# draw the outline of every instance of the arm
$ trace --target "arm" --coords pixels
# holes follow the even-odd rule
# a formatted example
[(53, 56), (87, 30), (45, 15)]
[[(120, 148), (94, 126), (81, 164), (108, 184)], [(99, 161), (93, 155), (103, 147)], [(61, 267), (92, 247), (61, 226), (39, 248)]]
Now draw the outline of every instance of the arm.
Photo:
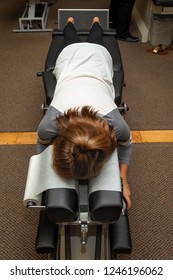
[(132, 147), (132, 141), (130, 132), (129, 130), (129, 135), (126, 141), (118, 141), (118, 152), (120, 167), (120, 173), (123, 183), (123, 197), (127, 204), (127, 209), (130, 209), (131, 205), (131, 201), (130, 194), (131, 196), (130, 187), (128, 183), (128, 170), (131, 157)]
[(126, 200), (127, 205), (127, 209), (130, 209), (131, 205), (131, 200), (130, 196), (131, 194), (130, 187), (128, 183), (127, 177), (128, 173), (128, 165), (124, 164), (121, 164), (120, 167), (120, 173), (123, 183), (123, 195), (125, 202)]
[(117, 137), (118, 147), (118, 155), (120, 167), (120, 174), (123, 181), (123, 195), (125, 200), (127, 204), (127, 206), (128, 210), (131, 206), (130, 193), (130, 187), (128, 183), (128, 170), (131, 157), (132, 147), (132, 140), (130, 130), (127, 124), (119, 112), (118, 109), (115, 109), (106, 116), (105, 117), (109, 123), (111, 125), (114, 127), (116, 136)]
[(39, 153), (43, 151), (50, 143), (51, 145), (52, 139), (53, 139), (58, 135), (57, 118), (60, 114), (60, 112), (56, 109), (54, 107), (50, 106), (48, 110), (40, 123), (38, 127), (37, 133), (38, 137), (37, 142), (37, 152)]
[(128, 170), (131, 157), (132, 147), (132, 140), (129, 128), (128, 131), (125, 125), (123, 129), (127, 131), (125, 132), (128, 136), (126, 139), (124, 138), (125, 141), (118, 141), (119, 148), (118, 146), (119, 154), (120, 169), (120, 173), (123, 183), (123, 196), (125, 201), (127, 205), (127, 209), (130, 209), (131, 205), (131, 194), (130, 187), (128, 183)]

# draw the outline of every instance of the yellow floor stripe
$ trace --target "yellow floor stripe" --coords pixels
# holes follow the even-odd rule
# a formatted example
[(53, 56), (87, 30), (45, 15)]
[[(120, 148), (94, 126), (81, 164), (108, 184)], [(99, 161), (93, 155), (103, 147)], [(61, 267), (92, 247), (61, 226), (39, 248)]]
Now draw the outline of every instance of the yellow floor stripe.
[[(173, 130), (147, 130), (145, 131), (131, 131), (134, 144), (135, 143), (156, 143), (173, 142)], [(19, 145), (36, 144), (37, 138), (37, 133), (35, 132), (8, 132), (10, 133), (2, 132), (4, 133), (0, 133), (0, 145)]]
[(132, 133), (133, 142), (136, 143), (160, 143), (169, 142), (173, 142), (173, 130), (147, 130), (145, 131), (131, 131)]
[(36, 132), (12, 132), (8, 133), (2, 132), (4, 133), (0, 133), (0, 145), (12, 145), (29, 144), (36, 144), (37, 135)]

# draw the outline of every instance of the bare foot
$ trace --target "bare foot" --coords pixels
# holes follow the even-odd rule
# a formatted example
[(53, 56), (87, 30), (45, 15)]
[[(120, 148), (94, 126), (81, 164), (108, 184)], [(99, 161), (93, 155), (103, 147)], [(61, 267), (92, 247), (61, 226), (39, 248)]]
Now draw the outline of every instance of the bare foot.
[(100, 20), (99, 17), (94, 17), (92, 21), (92, 25), (97, 22), (100, 24)]
[(73, 17), (69, 17), (67, 20), (67, 23), (70, 22), (74, 24), (74, 18)]

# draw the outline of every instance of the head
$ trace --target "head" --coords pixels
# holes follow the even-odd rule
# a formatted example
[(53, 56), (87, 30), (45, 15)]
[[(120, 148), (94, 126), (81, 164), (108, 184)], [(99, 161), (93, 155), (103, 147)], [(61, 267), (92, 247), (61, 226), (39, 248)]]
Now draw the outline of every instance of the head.
[(108, 159), (116, 147), (117, 145), (114, 129), (108, 125), (107, 121), (102, 118), (97, 116), (97, 112), (90, 108), (92, 107), (84, 106), (81, 110), (77, 109), (71, 109), (66, 112), (63, 116), (58, 118), (57, 121), (58, 128), (60, 132), (58, 136), (53, 143), (53, 166), (56, 171), (61, 177), (69, 179), (71, 178), (78, 179), (89, 179), (97, 176), (100, 172), (104, 164)]

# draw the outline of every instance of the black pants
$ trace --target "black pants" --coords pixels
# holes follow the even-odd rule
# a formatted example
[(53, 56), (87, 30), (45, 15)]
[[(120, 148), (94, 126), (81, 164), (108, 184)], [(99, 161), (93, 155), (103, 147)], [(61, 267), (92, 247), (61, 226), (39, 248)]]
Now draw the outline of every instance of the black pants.
[[(76, 43), (77, 43), (81, 42), (80, 38), (77, 33), (77, 31), (73, 23), (69, 22), (68, 22), (64, 28), (63, 33), (64, 31), (64, 39), (63, 48), (71, 44)], [(103, 30), (99, 23), (97, 23), (97, 22), (93, 24), (90, 30), (88, 37), (86, 41), (90, 43), (100, 44), (100, 45), (104, 46), (103, 37)]]
[(131, 16), (132, 12), (135, 2), (135, 0), (111, 0), (109, 14), (109, 18), (110, 22), (112, 22), (114, 27), (117, 29), (117, 34), (120, 35), (126, 35), (129, 31), (130, 24), (131, 20)]

